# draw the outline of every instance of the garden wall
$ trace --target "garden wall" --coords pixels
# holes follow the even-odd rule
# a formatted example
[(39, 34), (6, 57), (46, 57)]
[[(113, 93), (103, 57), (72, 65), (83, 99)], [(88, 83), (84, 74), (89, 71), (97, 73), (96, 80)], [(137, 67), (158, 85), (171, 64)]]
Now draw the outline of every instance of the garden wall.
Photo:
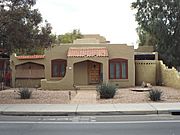
[(164, 65), (162, 61), (159, 62), (160, 74), (160, 80), (163, 86), (164, 85), (170, 87), (176, 88), (180, 89), (180, 76), (178, 72), (174, 67), (171, 69), (170, 69), (166, 66)]
[(135, 72), (136, 80), (135, 78), (136, 85), (141, 85), (143, 81), (147, 83), (151, 83), (152, 85), (156, 85), (156, 69), (157, 71), (156, 67), (157, 63), (156, 65), (157, 61), (155, 60), (136, 60), (135, 63)]

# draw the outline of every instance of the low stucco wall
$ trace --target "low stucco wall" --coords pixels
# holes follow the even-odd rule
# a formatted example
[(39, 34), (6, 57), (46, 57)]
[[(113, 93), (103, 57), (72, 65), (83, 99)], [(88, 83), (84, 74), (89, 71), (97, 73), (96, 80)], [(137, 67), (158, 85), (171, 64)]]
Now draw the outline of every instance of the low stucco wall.
[(164, 85), (169, 87), (178, 88), (179, 90), (180, 86), (180, 76), (178, 72), (174, 67), (171, 69), (170, 69), (166, 66), (164, 65), (162, 61), (159, 62), (160, 74), (160, 80), (163, 86)]
[(47, 79), (42, 79), (41, 82), (41, 88), (45, 90), (70, 90), (74, 89), (73, 85), (72, 85), (65, 83), (67, 82), (63, 83), (65, 81), (59, 80), (55, 81), (53, 80), (49, 81), (51, 80), (47, 81)]
[(36, 88), (40, 87), (41, 83), (41, 79), (16, 79), (15, 84), (16, 87), (23, 87)]
[(134, 87), (134, 84), (130, 84), (132, 83), (127, 79), (128, 80), (114, 80), (116, 79), (112, 80), (113, 79), (109, 80), (109, 83), (119, 88), (133, 87)]
[(156, 66), (157, 65), (156, 62), (158, 61), (152, 60), (136, 60), (135, 63), (135, 72), (136, 76), (135, 74), (136, 85), (141, 85), (143, 81), (148, 82), (146, 83), (151, 83), (152, 85), (156, 85), (156, 69), (157, 71)]

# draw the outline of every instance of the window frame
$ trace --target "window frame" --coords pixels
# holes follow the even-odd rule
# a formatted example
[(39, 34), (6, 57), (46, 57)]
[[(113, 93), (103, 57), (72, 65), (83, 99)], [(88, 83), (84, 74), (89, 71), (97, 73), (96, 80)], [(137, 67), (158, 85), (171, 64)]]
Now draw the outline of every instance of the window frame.
[[(114, 59), (110, 59), (109, 62), (109, 79), (111, 80), (116, 79), (114, 80), (123, 79), (128, 79), (128, 61), (129, 60), (120, 58), (116, 58)], [(123, 78), (122, 71), (123, 73), (122, 69), (122, 65), (124, 62), (126, 66), (125, 70), (126, 69), (125, 73), (126, 77), (127, 78)], [(120, 76), (118, 79), (116, 76), (117, 71), (116, 73), (117, 69), (116, 71), (116, 65), (119, 64), (119, 68), (120, 72), (119, 70)], [(113, 77), (112, 79), (111, 72), (111, 64), (113, 64), (113, 69), (114, 67), (113, 71), (114, 75), (113, 73)]]
[[(54, 78), (63, 78), (65, 76), (66, 72), (67, 61), (62, 59), (53, 59), (55, 60), (51, 60), (51, 77)], [(58, 76), (54, 76), (54, 70), (53, 72), (55, 64), (57, 64), (58, 68), (57, 70), (58, 74)], [(64, 75), (62, 75), (62, 65), (64, 65)]]

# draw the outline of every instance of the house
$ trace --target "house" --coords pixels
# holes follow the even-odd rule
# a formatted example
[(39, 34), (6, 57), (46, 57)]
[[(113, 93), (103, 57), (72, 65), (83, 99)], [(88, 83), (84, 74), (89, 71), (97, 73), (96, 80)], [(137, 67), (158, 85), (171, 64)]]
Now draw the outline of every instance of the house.
[(129, 46), (125, 44), (111, 44), (103, 37), (99, 35), (84, 35), (84, 38), (75, 40), (72, 44), (67, 44), (55, 45), (49, 48), (45, 51), (44, 55), (20, 56), (16, 56), (16, 54), (12, 54), (10, 62), (12, 71), (12, 83), (13, 87), (42, 87), (42, 89), (56, 90), (63, 89), (74, 89), (75, 86), (84, 85), (97, 85), (103, 83), (109, 83), (114, 85), (118, 87), (128, 87), (135, 86), (135, 71), (134, 50), (133, 46)]
[[(11, 83), (13, 87), (41, 87), (42, 89), (55, 90), (61, 90), (72, 89), (76, 88), (80, 86), (86, 86), (90, 87), (98, 85), (102, 83), (109, 83), (114, 85), (118, 87), (128, 87), (140, 85), (145, 81), (154, 85), (163, 85), (176, 88), (180, 88), (180, 76), (177, 70), (174, 68), (169, 69), (168, 67), (164, 65), (162, 61), (158, 60), (158, 53), (153, 50), (155, 49), (151, 46), (141, 46), (137, 49), (134, 49), (133, 46), (129, 46), (125, 44), (112, 44), (103, 37), (99, 35), (84, 35), (84, 38), (75, 40), (73, 43), (69, 44), (53, 45), (45, 51), (44, 55), (18, 56), (15, 54), (11, 55), (10, 60), (10, 64), (8, 58), (7, 60), (10, 65), (12, 72), (12, 81)], [(3, 76), (5, 72), (3, 69)]]

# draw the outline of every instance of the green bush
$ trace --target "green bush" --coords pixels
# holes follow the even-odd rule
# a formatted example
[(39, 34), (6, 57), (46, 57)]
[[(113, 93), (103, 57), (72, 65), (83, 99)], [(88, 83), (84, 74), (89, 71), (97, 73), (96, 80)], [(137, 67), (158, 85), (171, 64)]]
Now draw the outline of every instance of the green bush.
[(116, 88), (117, 89), (115, 86), (108, 84), (102, 84), (97, 88), (97, 92), (99, 92), (101, 100), (102, 99), (104, 99), (113, 98), (116, 92)]
[(153, 89), (149, 91), (149, 97), (151, 101), (157, 101), (161, 100), (162, 94), (163, 94), (161, 90), (155, 89)]
[(32, 94), (32, 91), (27, 88), (20, 88), (18, 92), (18, 95), (20, 95), (20, 98), (23, 99), (30, 99)]

